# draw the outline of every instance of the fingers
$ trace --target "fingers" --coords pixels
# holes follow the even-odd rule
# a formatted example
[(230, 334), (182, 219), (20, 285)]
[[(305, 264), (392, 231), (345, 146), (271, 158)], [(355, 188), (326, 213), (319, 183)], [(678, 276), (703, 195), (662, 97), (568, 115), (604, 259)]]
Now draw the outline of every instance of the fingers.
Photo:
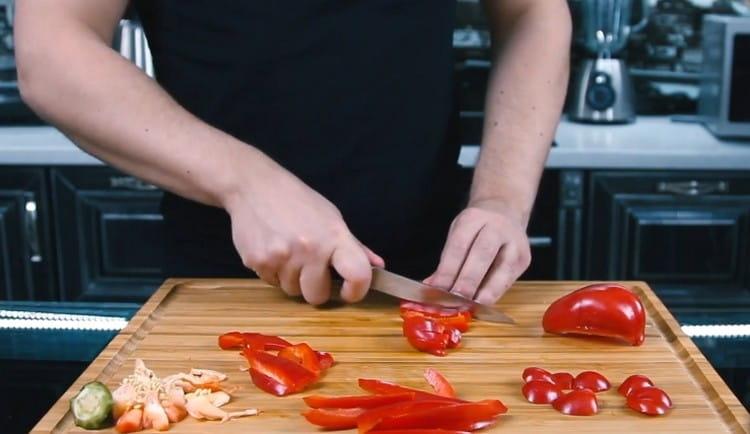
[(451, 228), (436, 271), (429, 279), (429, 284), (442, 288), (452, 288), (466, 259), (470, 249), (476, 238), (484, 225), (483, 221), (471, 218), (465, 214), (461, 214), (456, 220)]
[(325, 303), (330, 298), (331, 284), (331, 278), (327, 259), (308, 263), (301, 269), (299, 280), (302, 294), (306, 301), (313, 305), (319, 305)]
[(479, 233), (472, 244), (451, 291), (467, 298), (473, 299), (489, 270), (495, 261), (499, 251), (505, 242), (502, 235), (489, 227), (485, 226)]
[(287, 266), (282, 267), (279, 273), (280, 286), (286, 294), (292, 297), (296, 297), (302, 295), (302, 290), (300, 284), (300, 279), (301, 267), (293, 264), (287, 264)]
[(372, 277), (372, 271), (368, 257), (365, 251), (356, 243), (351, 243), (347, 242), (339, 246), (334, 252), (331, 259), (331, 266), (337, 271), (344, 281), (341, 290), (341, 298), (345, 301), (351, 303), (357, 302), (362, 300), (369, 289)]
[(476, 301), (483, 304), (494, 304), (511, 286), (526, 269), (529, 266), (531, 258), (529, 250), (528, 243), (512, 242), (503, 246), (498, 255), (484, 282), (475, 296)]
[(376, 267), (381, 268), (385, 268), (385, 263), (384, 259), (375, 253), (365, 245), (360, 243), (361, 247), (364, 251), (370, 264)]

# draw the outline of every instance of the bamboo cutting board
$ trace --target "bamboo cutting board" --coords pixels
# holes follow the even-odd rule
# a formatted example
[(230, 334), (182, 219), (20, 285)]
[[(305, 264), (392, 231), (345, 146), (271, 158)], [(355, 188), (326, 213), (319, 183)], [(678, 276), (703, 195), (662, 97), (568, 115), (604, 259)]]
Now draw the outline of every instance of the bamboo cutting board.
[[(67, 401), (87, 382), (98, 379), (114, 389), (124, 376), (132, 372), (134, 358), (141, 358), (161, 377), (195, 367), (219, 370), (229, 375), (229, 384), (241, 386), (226, 409), (233, 410), (256, 407), (263, 412), (260, 416), (239, 419), (222, 424), (188, 419), (169, 428), (173, 433), (312, 433), (320, 432), (298, 414), (305, 409), (301, 397), (309, 393), (330, 394), (360, 394), (355, 382), (359, 377), (378, 378), (425, 389), (422, 373), (426, 367), (436, 367), (453, 382), (460, 396), (467, 399), (500, 398), (510, 410), (494, 428), (481, 432), (584, 433), (750, 433), (750, 416), (647, 285), (637, 282), (625, 283), (640, 295), (649, 315), (646, 342), (640, 347), (625, 346), (606, 341), (546, 335), (541, 328), (541, 315), (552, 301), (586, 282), (525, 282), (516, 284), (499, 304), (519, 324), (501, 325), (473, 321), (471, 330), (464, 335), (463, 347), (441, 358), (414, 351), (403, 336), (396, 300), (374, 296), (360, 304), (319, 309), (285, 297), (280, 291), (253, 280), (169, 280), (160, 288), (35, 427), (33, 433), (86, 433), (72, 424)], [(303, 393), (280, 399), (257, 390), (241, 367), (246, 365), (236, 351), (221, 351), (217, 346), (217, 335), (235, 330), (281, 335), (293, 342), (307, 342), (317, 349), (334, 353), (337, 363), (315, 387)], [(547, 405), (531, 405), (520, 395), (522, 369), (536, 365), (554, 371), (598, 370), (613, 382), (613, 390), (598, 394), (601, 413), (591, 417), (564, 416)], [(629, 410), (614, 389), (630, 374), (644, 374), (669, 393), (676, 405), (666, 417), (647, 417)]]

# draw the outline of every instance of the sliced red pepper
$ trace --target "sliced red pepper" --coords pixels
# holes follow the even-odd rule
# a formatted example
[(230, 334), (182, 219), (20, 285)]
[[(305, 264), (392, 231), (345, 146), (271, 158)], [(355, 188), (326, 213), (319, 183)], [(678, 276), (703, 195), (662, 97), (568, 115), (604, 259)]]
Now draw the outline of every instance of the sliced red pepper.
[(417, 428), (440, 428), (450, 430), (456, 430), (471, 431), (483, 428), (494, 423), (499, 415), (507, 412), (507, 408), (499, 400), (488, 400), (484, 401), (454, 404), (412, 412), (396, 416), (386, 417), (374, 427), (374, 430)]
[(573, 381), (573, 389), (588, 389), (594, 392), (602, 392), (610, 389), (611, 385), (607, 378), (595, 371), (585, 371), (578, 374)]
[(655, 385), (648, 377), (641, 375), (631, 375), (623, 381), (623, 382), (618, 388), (618, 393), (626, 397), (634, 390), (639, 389), (645, 387), (650, 387)]
[(418, 350), (439, 356), (445, 356), (450, 340), (450, 334), (445, 326), (434, 320), (424, 317), (411, 317), (405, 319), (403, 323), (403, 333), (411, 345)]
[(535, 404), (548, 404), (553, 402), (559, 398), (563, 393), (562, 388), (557, 384), (541, 380), (533, 380), (524, 384), (522, 388), (522, 393), (528, 402)]
[(438, 315), (411, 310), (401, 309), (401, 317), (404, 319), (416, 317), (424, 317), (432, 319), (444, 325), (455, 328), (463, 332), (469, 331), (471, 316), (468, 312), (459, 312), (449, 316)]
[(453, 316), (457, 314), (464, 314), (469, 320), (472, 316), (472, 314), (469, 307), (449, 307), (429, 305), (403, 300), (400, 305), (400, 311), (413, 311), (436, 317), (444, 317)]
[(448, 344), (447, 348), (450, 349), (458, 348), (461, 345), (462, 335), (461, 331), (455, 328), (449, 328), (445, 331), (449, 334)]
[(446, 397), (455, 398), (457, 395), (452, 385), (440, 372), (433, 368), (427, 368), (424, 373), (424, 377), (428, 383), (438, 395)]
[(566, 415), (583, 416), (590, 416), (596, 414), (598, 411), (598, 403), (596, 395), (593, 391), (586, 389), (578, 389), (570, 392), (559, 397), (557, 400), (553, 401), (552, 406), (558, 411)]
[(559, 372), (551, 375), (552, 381), (562, 389), (567, 390), (572, 389), (573, 387), (574, 378), (573, 375), (567, 372)]
[(522, 373), (522, 377), (524, 382), (537, 381), (541, 381), (554, 382), (552, 378), (552, 374), (548, 371), (544, 369), (536, 367), (530, 367), (525, 369)]
[(317, 358), (320, 365), (323, 370), (327, 369), (333, 366), (335, 362), (334, 358), (330, 353), (326, 352), (316, 351)]
[(370, 434), (470, 434), (469, 431), (443, 430), (445, 429), (398, 429), (396, 430), (371, 431)]
[(545, 331), (549, 333), (587, 335), (600, 336), (622, 340), (634, 346), (641, 345), (645, 338), (646, 315), (642, 304), (637, 295), (622, 286), (614, 284), (597, 284), (581, 288), (562, 297), (551, 304), (546, 311), (543, 317), (543, 326)]
[(301, 365), (318, 376), (322, 369), (318, 355), (315, 352), (307, 343), (301, 343), (286, 347), (280, 350), (278, 354), (279, 357), (285, 358)]
[(673, 405), (669, 396), (661, 388), (651, 386), (633, 390), (627, 397), (627, 406), (634, 410), (644, 414), (653, 416), (665, 414)]
[(303, 398), (304, 402), (311, 408), (359, 408), (368, 409), (405, 401), (413, 401), (415, 397), (415, 393), (402, 393), (398, 394), (376, 395), (344, 396), (338, 396), (334, 397), (330, 396), (314, 395)]
[(414, 412), (441, 407), (445, 407), (453, 404), (453, 402), (445, 400), (430, 400), (426, 399), (422, 400), (401, 402), (368, 410), (358, 417), (357, 422), (359, 433), (366, 433), (370, 431), (385, 418), (403, 416)]
[(446, 401), (454, 403), (463, 403), (467, 402), (456, 398), (447, 397), (403, 386), (393, 383), (375, 379), (359, 379), (358, 381), (359, 387), (368, 392), (376, 394), (391, 394), (414, 393), (417, 400), (427, 400)]
[(243, 353), (249, 362), (250, 368), (250, 374), (254, 384), (263, 390), (274, 395), (281, 396), (302, 391), (309, 385), (316, 381), (317, 377), (313, 372), (294, 362), (284, 358), (249, 348), (244, 348)]
[(254, 333), (243, 333), (245, 340), (245, 345), (253, 349), (257, 350), (276, 351), (291, 346), (292, 344), (284, 339), (277, 336), (269, 335), (265, 335)]
[(220, 348), (225, 350), (232, 349), (241, 349), (244, 345), (244, 338), (241, 332), (234, 331), (223, 334), (218, 338), (218, 344)]
[(357, 428), (357, 419), (365, 410), (357, 408), (348, 408), (346, 409), (311, 409), (301, 413), (310, 423), (331, 430), (340, 430)]

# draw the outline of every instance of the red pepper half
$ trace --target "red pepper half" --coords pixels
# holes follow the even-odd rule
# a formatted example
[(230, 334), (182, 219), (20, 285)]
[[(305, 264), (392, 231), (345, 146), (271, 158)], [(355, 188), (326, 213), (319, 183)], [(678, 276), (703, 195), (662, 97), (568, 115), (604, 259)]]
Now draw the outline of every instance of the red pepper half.
[(398, 394), (374, 395), (348, 396), (330, 396), (314, 395), (303, 398), (304, 402), (311, 408), (359, 408), (368, 409), (405, 401), (413, 401), (415, 397), (415, 393), (402, 393)]
[(267, 392), (278, 396), (282, 396), (301, 391), (318, 379), (317, 375), (299, 364), (285, 358), (266, 353), (261, 351), (257, 351), (250, 348), (244, 348), (243, 353), (249, 362), (250, 368), (250, 374), (254, 384), (261, 389)]
[(467, 402), (460, 399), (443, 396), (403, 386), (393, 383), (375, 379), (365, 379), (363, 378), (358, 380), (358, 384), (360, 388), (368, 392), (376, 394), (393, 394), (414, 393), (417, 400), (425, 400), (446, 401), (454, 403), (462, 403)]
[(590, 416), (596, 414), (598, 411), (598, 404), (596, 395), (593, 391), (586, 389), (581, 389), (575, 390), (561, 396), (551, 404), (555, 409), (560, 412), (567, 415), (582, 416)]
[(331, 430), (341, 430), (357, 428), (357, 419), (365, 410), (357, 408), (348, 408), (346, 409), (311, 409), (301, 413), (310, 423)]
[(631, 375), (623, 381), (623, 382), (618, 388), (618, 393), (626, 397), (634, 390), (639, 389), (645, 387), (650, 387), (655, 384), (647, 377), (642, 375)]
[(525, 369), (522, 373), (522, 377), (525, 382), (536, 381), (540, 380), (541, 381), (554, 382), (552, 378), (552, 374), (548, 371), (542, 368), (534, 367), (530, 367)]
[(574, 378), (573, 375), (567, 372), (558, 372), (560, 373), (555, 373), (551, 375), (552, 381), (562, 389), (567, 390), (572, 389), (573, 387)]
[(587, 335), (600, 336), (618, 339), (635, 346), (642, 344), (645, 338), (645, 326), (646, 320), (645, 311), (641, 302), (637, 295), (622, 286), (614, 284), (597, 284), (584, 287), (570, 293), (557, 300), (550, 305), (543, 316), (543, 326), (545, 331), (549, 333)]
[(553, 402), (559, 398), (563, 393), (562, 388), (556, 384), (541, 380), (534, 380), (524, 384), (522, 388), (522, 393), (528, 402), (535, 404), (548, 404)]
[(439, 356), (444, 356), (451, 340), (451, 333), (447, 327), (435, 320), (425, 317), (410, 317), (403, 320), (403, 333), (411, 345), (418, 350)]
[(417, 428), (438, 428), (450, 430), (456, 430), (471, 431), (483, 428), (493, 424), (499, 415), (507, 412), (507, 407), (497, 400), (488, 400), (484, 401), (454, 404), (417, 411), (412, 411), (407, 414), (396, 416), (386, 417), (373, 428), (379, 430)]
[(433, 368), (426, 368), (424, 375), (425, 379), (428, 383), (438, 395), (446, 397), (455, 398), (457, 395), (452, 385), (440, 372)]
[(610, 389), (611, 385), (607, 378), (595, 371), (585, 371), (578, 374), (573, 381), (573, 389), (588, 389), (594, 392), (602, 392)]
[(661, 388), (653, 387), (643, 387), (632, 391), (627, 397), (627, 406), (634, 410), (644, 414), (653, 416), (665, 414), (673, 405), (671, 400), (667, 394)]

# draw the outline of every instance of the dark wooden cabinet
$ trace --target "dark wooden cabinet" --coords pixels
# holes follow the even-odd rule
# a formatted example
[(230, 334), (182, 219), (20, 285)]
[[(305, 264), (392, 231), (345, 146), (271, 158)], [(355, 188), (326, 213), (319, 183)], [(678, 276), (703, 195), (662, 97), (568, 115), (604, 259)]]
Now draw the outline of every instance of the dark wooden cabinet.
[(675, 172), (603, 172), (591, 174), (589, 188), (586, 277), (590, 279), (643, 280), (655, 285), (697, 285), (718, 288), (746, 288), (750, 284), (748, 265), (750, 261), (750, 174), (739, 172)]
[(153, 186), (108, 168), (57, 168), (51, 170), (51, 177), (59, 262), (59, 276), (62, 300), (126, 300), (141, 301), (151, 294), (162, 278), (161, 267), (163, 260), (163, 223), (159, 208), (162, 193)]
[(55, 284), (52, 269), (54, 261), (50, 241), (48, 200), (43, 169), (9, 168), (0, 171), (0, 299), (9, 300), (49, 300), (55, 298)]

